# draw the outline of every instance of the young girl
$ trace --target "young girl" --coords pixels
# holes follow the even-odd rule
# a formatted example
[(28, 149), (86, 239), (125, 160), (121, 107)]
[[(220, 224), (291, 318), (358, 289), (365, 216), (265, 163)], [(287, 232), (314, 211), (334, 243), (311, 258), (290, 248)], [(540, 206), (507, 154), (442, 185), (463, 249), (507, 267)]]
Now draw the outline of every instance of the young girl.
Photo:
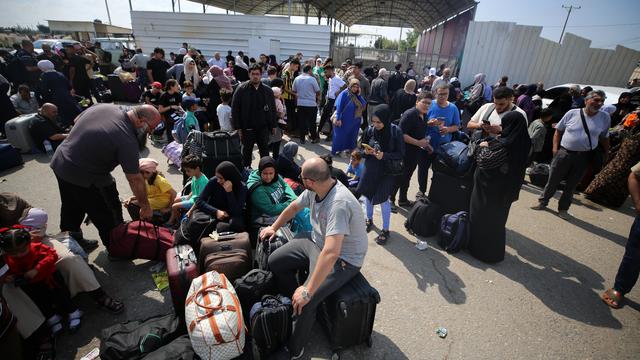
[(80, 328), (82, 313), (71, 299), (68, 291), (60, 274), (56, 271), (55, 264), (58, 258), (57, 254), (54, 249), (40, 242), (31, 242), (31, 235), (25, 226), (15, 225), (10, 228), (0, 228), (0, 248), (3, 252), (3, 258), (9, 268), (9, 272), (1, 281), (6, 282), (11, 282), (20, 287), (35, 303), (47, 320), (48, 325), (53, 336), (57, 335), (63, 328), (61, 323), (62, 317), (55, 312), (54, 308), (67, 314), (68, 318), (68, 328), (71, 333)]
[(357, 186), (360, 179), (364, 170), (364, 163), (362, 160), (362, 153), (358, 150), (354, 150), (351, 154), (351, 159), (347, 169), (347, 175), (350, 176), (349, 185), (350, 187)]
[[(197, 98), (194, 92), (193, 83), (190, 81), (185, 81), (183, 85), (184, 91), (182, 98), (183, 101), (188, 98), (195, 99)], [(184, 109), (187, 110), (188, 112), (188, 109)]]
[(274, 133), (270, 136), (269, 145), (273, 160), (274, 158), (276, 161), (279, 155), (283, 132), (282, 127), (285, 127), (287, 123), (285, 119), (286, 114), (285, 110), (284, 105), (281, 99), (281, 89), (278, 87), (271, 87), (274, 94), (277, 113), (278, 115), (278, 127), (276, 128)]
[[(163, 176), (157, 170), (158, 163), (155, 159), (149, 158), (139, 159), (139, 166), (140, 172), (146, 181), (147, 199), (154, 213), (152, 222), (156, 223), (161, 221), (169, 216), (171, 210), (171, 206), (176, 198), (177, 193)], [(125, 204), (133, 220), (139, 220), (139, 203), (133, 195)]]

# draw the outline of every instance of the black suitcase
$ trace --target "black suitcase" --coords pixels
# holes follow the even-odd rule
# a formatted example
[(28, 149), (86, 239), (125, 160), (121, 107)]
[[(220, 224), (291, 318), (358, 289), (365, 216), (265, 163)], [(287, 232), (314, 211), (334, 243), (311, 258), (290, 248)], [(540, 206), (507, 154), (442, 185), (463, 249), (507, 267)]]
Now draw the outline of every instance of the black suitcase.
[(254, 303), (261, 301), (263, 295), (273, 295), (277, 294), (277, 286), (272, 273), (268, 271), (257, 269), (253, 269), (243, 277), (234, 281), (234, 288), (239, 299), (243, 310), (243, 318), (250, 322), (250, 311)]
[[(277, 249), (293, 239), (294, 236), (291, 230), (286, 226), (278, 229), (273, 240), (269, 241), (268, 239), (259, 239), (256, 245), (255, 257), (254, 262), (254, 267), (263, 270), (269, 270), (268, 261), (269, 256)], [(262, 228), (258, 231), (261, 232)]]
[(222, 161), (230, 161), (242, 172), (243, 168), (240, 138), (237, 132), (231, 133), (223, 131), (217, 131), (213, 132), (202, 132), (202, 139), (203, 152), (202, 157), (203, 162), (202, 171), (209, 178), (215, 176), (215, 169)]
[(265, 295), (263, 298), (252, 306), (250, 314), (250, 324), (252, 337), (260, 353), (261, 358), (264, 358), (286, 344), (291, 334), (293, 309), (291, 300), (281, 295)]
[(473, 185), (473, 176), (468, 176), (462, 177), (452, 176), (442, 172), (434, 170), (431, 184), (428, 196), (429, 200), (440, 205), (444, 213), (452, 214), (461, 211), (469, 211), (471, 196)]
[(405, 223), (405, 227), (408, 232), (414, 235), (426, 237), (434, 236), (439, 232), (441, 219), (444, 214), (440, 205), (425, 198), (419, 198), (415, 203), (409, 212)]
[(358, 273), (354, 278), (323, 301), (318, 310), (318, 319), (327, 334), (333, 353), (332, 359), (339, 358), (342, 350), (355, 345), (366, 343), (368, 347), (372, 347), (372, 338), (371, 338), (377, 305), (381, 300), (378, 291), (369, 284), (362, 274)]

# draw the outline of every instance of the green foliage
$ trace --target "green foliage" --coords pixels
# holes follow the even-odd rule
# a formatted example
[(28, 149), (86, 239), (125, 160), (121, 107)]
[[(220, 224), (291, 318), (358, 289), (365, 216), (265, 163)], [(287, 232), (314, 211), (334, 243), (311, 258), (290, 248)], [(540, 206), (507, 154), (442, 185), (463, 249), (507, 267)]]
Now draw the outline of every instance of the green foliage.
[(374, 43), (374, 48), (379, 49), (393, 50), (397, 50), (398, 48), (398, 42), (395, 40), (391, 40), (385, 37), (378, 37)]
[(408, 32), (405, 39), (399, 41), (395, 40), (391, 40), (385, 37), (378, 37), (374, 43), (374, 48), (379, 49), (394, 50), (407, 51), (411, 51), (416, 49), (418, 40), (421, 32), (413, 30)]

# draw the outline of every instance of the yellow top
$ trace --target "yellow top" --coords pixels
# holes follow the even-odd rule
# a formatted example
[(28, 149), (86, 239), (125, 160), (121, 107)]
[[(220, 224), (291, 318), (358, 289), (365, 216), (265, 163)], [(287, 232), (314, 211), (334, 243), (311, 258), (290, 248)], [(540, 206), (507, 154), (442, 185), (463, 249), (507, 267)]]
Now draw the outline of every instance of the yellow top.
[(148, 182), (145, 182), (149, 204), (153, 210), (159, 210), (168, 208), (171, 204), (170, 191), (172, 187), (166, 179), (160, 175), (157, 175), (153, 185), (149, 185)]

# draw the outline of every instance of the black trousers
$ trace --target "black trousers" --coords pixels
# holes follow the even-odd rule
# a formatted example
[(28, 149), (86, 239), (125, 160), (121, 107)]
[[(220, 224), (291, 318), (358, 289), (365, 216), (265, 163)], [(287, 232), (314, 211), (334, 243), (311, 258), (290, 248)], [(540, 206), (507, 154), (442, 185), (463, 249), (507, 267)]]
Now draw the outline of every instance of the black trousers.
[(109, 233), (114, 227), (123, 222), (122, 206), (120, 202), (118, 193), (115, 182), (110, 185), (103, 187), (97, 187), (93, 185), (87, 188), (70, 183), (56, 176), (58, 183), (61, 200), (61, 208), (60, 231), (79, 231), (85, 215), (88, 215), (91, 220), (98, 230), (102, 243), (106, 246), (109, 241)]
[(318, 138), (318, 134), (316, 130), (316, 125), (317, 107), (315, 106), (310, 107), (304, 106), (298, 106), (297, 111), (298, 120), (298, 124), (300, 131), (300, 139), (303, 140), (308, 133), (311, 139), (313, 140)]
[(243, 136), (242, 143), (243, 165), (250, 168), (252, 160), (252, 154), (255, 143), (258, 145), (260, 157), (269, 156), (269, 141), (270, 129), (266, 128), (261, 129), (252, 129), (242, 130)]
[(296, 111), (296, 99), (285, 99), (284, 101), (286, 109), (287, 115), (287, 131), (294, 134), (298, 126), (297, 116)]
[(418, 168), (418, 183), (420, 192), (425, 193), (427, 185), (428, 171), (434, 158), (434, 154), (428, 154), (426, 151), (421, 150), (417, 151), (412, 151), (404, 156), (404, 174), (397, 177), (396, 188), (392, 195), (392, 200), (395, 200), (395, 194), (399, 189), (398, 201), (407, 201), (407, 195), (410, 182), (416, 167)]
[(631, 229), (628, 241), (625, 247), (625, 252), (619, 267), (615, 280), (614, 290), (618, 291), (625, 295), (630, 292), (636, 283), (640, 274), (640, 215), (636, 217)]
[(318, 134), (320, 134), (326, 122), (330, 123), (329, 124), (329, 137), (331, 136), (332, 126), (332, 124), (330, 118), (332, 116), (335, 104), (335, 99), (331, 99), (327, 98), (327, 100), (322, 110), (320, 121), (317, 130)]
[(72, 313), (78, 309), (74, 302), (72, 301), (68, 290), (61, 275), (56, 271), (54, 275), (56, 286), (50, 288), (43, 282), (39, 282), (26, 284), (20, 287), (33, 301), (42, 313), (47, 319), (56, 314), (55, 310), (62, 311), (61, 315)]

